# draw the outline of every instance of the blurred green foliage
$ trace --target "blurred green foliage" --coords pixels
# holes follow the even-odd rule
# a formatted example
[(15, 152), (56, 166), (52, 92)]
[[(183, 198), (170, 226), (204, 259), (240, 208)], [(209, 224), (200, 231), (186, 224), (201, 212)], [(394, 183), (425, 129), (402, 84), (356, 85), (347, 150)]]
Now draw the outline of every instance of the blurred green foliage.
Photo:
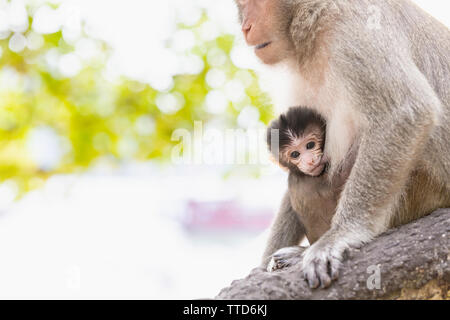
[[(63, 76), (54, 61), (75, 52), (74, 46), (66, 42), (61, 31), (50, 34), (38, 34), (32, 30), (33, 18), (30, 13), (28, 29), (20, 34), (34, 43), (18, 50), (11, 39), (18, 33), (3, 35), (0, 41), (0, 181), (11, 179), (16, 182), (22, 192), (38, 187), (51, 175), (59, 173), (71, 173), (85, 170), (98, 159), (105, 156), (119, 160), (153, 160), (168, 161), (175, 142), (171, 141), (172, 132), (179, 128), (193, 129), (194, 121), (209, 121), (219, 118), (230, 127), (237, 126), (237, 118), (244, 105), (252, 105), (258, 108), (261, 122), (267, 123), (273, 114), (268, 98), (261, 92), (255, 74), (249, 70), (240, 70), (232, 62), (229, 55), (235, 41), (233, 35), (222, 35), (211, 41), (199, 41), (189, 53), (199, 56), (204, 65), (201, 73), (175, 76), (172, 88), (166, 92), (159, 92), (148, 85), (122, 77), (119, 81), (108, 81), (104, 75), (106, 62), (112, 51), (104, 42), (93, 39), (99, 49), (95, 57), (83, 61), (82, 68), (72, 76)], [(228, 79), (244, 77), (246, 98), (236, 102), (228, 102), (228, 106), (222, 114), (211, 114), (205, 107), (205, 98), (211, 90), (206, 79), (208, 73), (213, 67), (211, 63), (211, 52), (224, 52), (226, 59), (219, 67)], [(39, 128), (54, 134), (63, 151), (58, 163), (47, 166), (38, 163), (30, 151), (30, 136)], [(181, 105), (173, 112), (162, 112), (155, 101), (162, 96), (177, 101)], [(205, 16), (198, 24), (189, 27), (181, 26), (197, 34), (202, 23), (208, 20)]]

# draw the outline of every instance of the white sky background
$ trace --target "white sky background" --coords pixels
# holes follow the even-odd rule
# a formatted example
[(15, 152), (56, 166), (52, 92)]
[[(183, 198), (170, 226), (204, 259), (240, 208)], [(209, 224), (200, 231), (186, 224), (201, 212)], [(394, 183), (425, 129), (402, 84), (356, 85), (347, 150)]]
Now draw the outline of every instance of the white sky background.
[[(203, 170), (191, 172), (174, 169), (159, 171), (153, 166), (131, 166), (118, 172), (94, 172), (81, 176), (55, 177), (49, 180), (44, 189), (30, 193), (17, 204), (6, 206), (11, 198), (7, 187), (0, 186), (0, 298), (193, 298), (212, 297), (232, 280), (246, 275), (257, 262), (262, 249), (263, 237), (250, 241), (230, 244), (190, 239), (175, 222), (161, 217), (167, 211), (172, 214), (186, 197), (217, 199), (239, 197), (243, 202), (277, 206), (284, 184), (284, 176), (270, 174), (259, 181), (222, 181), (217, 174)], [(67, 9), (85, 19), (92, 33), (110, 43), (115, 51), (108, 69), (113, 74), (123, 74), (144, 81), (162, 89), (170, 85), (171, 77), (180, 70), (178, 54), (166, 49), (167, 40), (174, 36), (176, 19), (181, 19), (187, 23), (197, 21), (200, 7), (206, 7), (211, 20), (204, 37), (211, 37), (221, 32), (240, 33), (233, 0), (69, 0), (63, 2)], [(450, 27), (450, 2), (443, 0), (416, 0), (418, 4)], [(240, 47), (237, 51), (242, 66), (257, 66), (250, 48), (246, 48), (241, 38)], [(181, 52), (191, 44), (183, 38), (175, 36)], [(168, 208), (167, 203), (173, 204), (176, 208)]]

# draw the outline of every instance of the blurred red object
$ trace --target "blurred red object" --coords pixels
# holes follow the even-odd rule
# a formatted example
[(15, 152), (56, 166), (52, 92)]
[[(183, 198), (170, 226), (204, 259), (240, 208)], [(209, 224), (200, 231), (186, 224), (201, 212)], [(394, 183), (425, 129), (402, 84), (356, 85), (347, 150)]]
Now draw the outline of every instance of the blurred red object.
[(264, 230), (270, 225), (273, 215), (271, 209), (261, 209), (247, 208), (234, 201), (197, 202), (192, 200), (187, 203), (185, 213), (182, 220), (183, 226), (190, 231), (217, 231), (234, 232), (238, 231), (243, 232), (258, 232)]

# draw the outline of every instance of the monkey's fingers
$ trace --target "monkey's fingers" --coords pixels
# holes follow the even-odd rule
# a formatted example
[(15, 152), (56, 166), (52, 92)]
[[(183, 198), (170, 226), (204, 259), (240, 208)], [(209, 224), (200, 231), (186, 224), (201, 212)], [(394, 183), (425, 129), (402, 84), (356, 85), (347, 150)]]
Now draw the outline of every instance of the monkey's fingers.
[(268, 266), (267, 271), (272, 272), (278, 270), (283, 269), (301, 262), (301, 254), (304, 249), (298, 246), (283, 248), (274, 253)]
[(310, 266), (304, 266), (303, 269), (303, 276), (304, 278), (307, 282), (310, 288), (313, 289), (317, 288), (320, 284), (320, 282), (318, 277), (316, 273), (316, 269), (315, 266)]
[(329, 287), (332, 281), (330, 276), (328, 272), (328, 266), (331, 264), (330, 261), (323, 263), (323, 261), (320, 262), (322, 263), (317, 264), (316, 267), (316, 275), (318, 276), (321, 286), (321, 288), (324, 288)]
[(274, 272), (274, 271), (286, 268), (292, 265), (290, 261), (289, 263), (289, 260), (272, 257), (272, 258), (269, 264), (268, 269), (269, 272)]
[(311, 260), (306, 260), (302, 265), (304, 277), (307, 282), (311, 288), (316, 288), (320, 286), (322, 288), (326, 288), (331, 285), (332, 281), (337, 280), (339, 273), (340, 267), (342, 262), (340, 258), (331, 254), (324, 254), (322, 253), (317, 256)]
[(339, 271), (341, 266), (342, 261), (341, 260), (337, 258), (333, 258), (330, 262), (329, 267), (329, 273), (331, 276), (331, 278), (333, 281), (338, 279), (339, 275)]

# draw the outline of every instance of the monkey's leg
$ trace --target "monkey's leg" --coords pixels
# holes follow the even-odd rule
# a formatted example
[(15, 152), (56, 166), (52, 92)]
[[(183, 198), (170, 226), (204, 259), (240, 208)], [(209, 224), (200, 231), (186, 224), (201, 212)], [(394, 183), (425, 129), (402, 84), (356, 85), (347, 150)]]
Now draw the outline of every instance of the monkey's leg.
[(379, 74), (372, 78), (383, 79), (384, 83), (369, 83), (367, 91), (368, 100), (363, 99), (358, 110), (366, 117), (368, 126), (362, 133), (360, 146), (356, 161), (342, 194), (330, 229), (315, 243), (305, 251), (302, 266), (304, 276), (311, 287), (328, 286), (332, 279), (337, 279), (344, 251), (351, 246), (358, 247), (367, 242), (386, 230), (398, 195), (405, 186), (408, 178), (421, 156), (434, 128), (441, 111), (441, 104), (428, 82), (412, 62), (399, 61), (394, 57), (386, 57), (385, 61), (390, 62), (389, 71), (376, 70)]
[(279, 211), (271, 228), (271, 232), (266, 247), (263, 257), (261, 266), (266, 268), (273, 254), (278, 250), (287, 247), (298, 246), (300, 242), (305, 236), (305, 230), (298, 218), (297, 214), (292, 208), (290, 200), (289, 192), (287, 192), (283, 198)]

